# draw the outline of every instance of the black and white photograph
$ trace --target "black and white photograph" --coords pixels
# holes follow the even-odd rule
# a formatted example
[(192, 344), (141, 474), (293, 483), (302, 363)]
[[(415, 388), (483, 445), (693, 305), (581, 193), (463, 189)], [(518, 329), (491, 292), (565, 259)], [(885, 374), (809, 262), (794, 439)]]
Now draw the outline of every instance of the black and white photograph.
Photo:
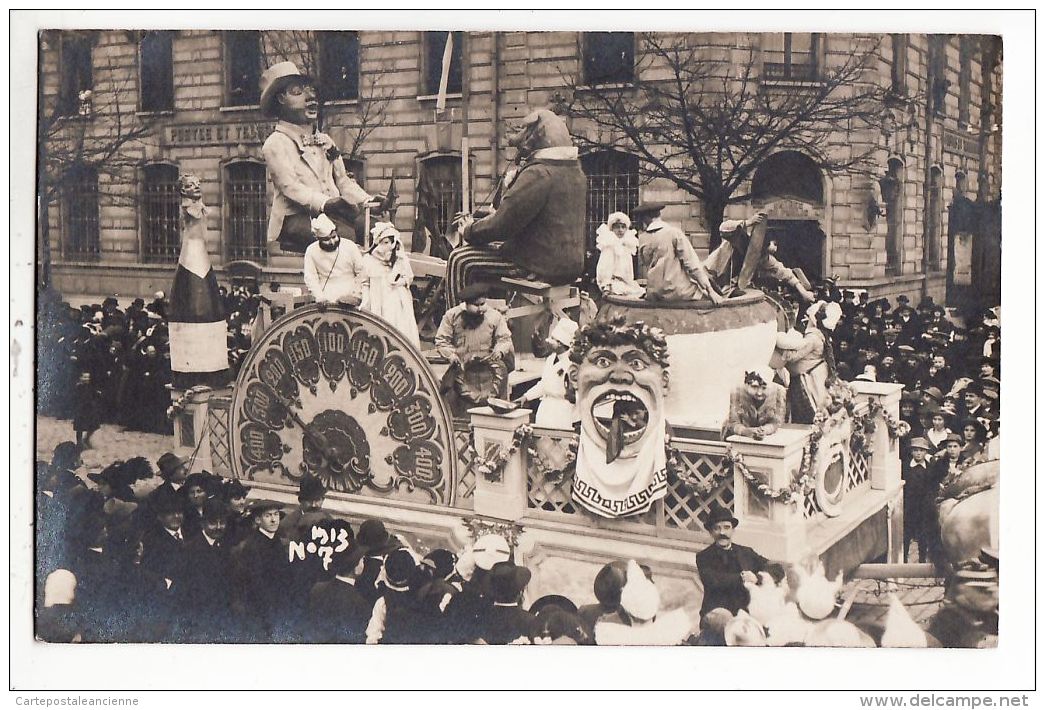
[[(292, 11), (136, 12), (11, 12), (11, 375), (12, 659), (26, 688), (299, 689), (294, 678), (245, 660), (355, 668), (316, 685), (329, 690), (408, 687), (787, 689), (1032, 689), (1035, 669), (1034, 246), (1033, 12), (958, 12), (810, 12), (535, 11), (527, 12)], [(426, 675), (453, 657), (497, 667), (481, 678)], [(1006, 338), (1002, 348), (1002, 226), (1016, 242), (1006, 252)], [(148, 668), (128, 677), (100, 660), (111, 653)], [(1000, 488), (1003, 409), (1011, 487)], [(220, 677), (221, 658), (249, 666), (239, 677)], [(1017, 658), (1005, 677), (971, 672)], [(496, 649), (492, 646), (615, 647), (607, 649)]]

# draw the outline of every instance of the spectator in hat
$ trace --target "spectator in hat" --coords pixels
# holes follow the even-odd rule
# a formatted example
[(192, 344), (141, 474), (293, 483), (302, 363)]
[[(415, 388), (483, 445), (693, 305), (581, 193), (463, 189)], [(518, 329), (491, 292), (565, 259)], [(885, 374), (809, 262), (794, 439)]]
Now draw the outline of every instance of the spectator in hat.
[(254, 528), (253, 518), (248, 509), (247, 495), (248, 491), (239, 480), (232, 479), (224, 482), (220, 494), (226, 505), (227, 513), (226, 531), (224, 536), (226, 543), (230, 550), (239, 545)]
[(234, 608), (244, 625), (248, 640), (255, 642), (276, 641), (287, 637), (285, 626), (288, 590), (292, 588), (292, 576), (286, 543), (277, 533), (283, 513), (283, 505), (275, 501), (257, 500), (249, 507), (256, 528), (233, 551), (233, 586), (237, 595)]
[(486, 304), (487, 289), (481, 284), (473, 284), (461, 290), (457, 297), (463, 302), (445, 312), (435, 338), (435, 346), (438, 353), (449, 361), (450, 366), (442, 378), (441, 391), (453, 411), (463, 414), (468, 408), (485, 404), (489, 397), (505, 398), (510, 364), (513, 359), (513, 346), (511, 334), (504, 316)]
[(620, 610), (620, 595), (626, 580), (626, 561), (615, 561), (605, 564), (596, 575), (593, 586), (596, 603), (583, 606), (578, 609), (578, 613), (589, 629), (593, 629), (600, 620), (610, 618), (617, 621), (623, 621), (623, 617), (619, 616)]
[(311, 527), (325, 517), (321, 510), (327, 491), (325, 484), (316, 476), (307, 473), (299, 482), (298, 501), (298, 507), (286, 514), (281, 520), (278, 531), (279, 535), (287, 540), (298, 541), (310, 539)]
[(624, 623), (607, 620), (597, 622), (594, 631), (596, 645), (679, 645), (691, 635), (692, 625), (685, 610), (681, 608), (661, 613), (660, 593), (635, 560), (628, 560), (626, 568), (626, 580), (621, 592), (620, 605)]
[(387, 531), (383, 522), (377, 519), (367, 519), (362, 522), (355, 540), (364, 551), (363, 570), (357, 578), (357, 588), (361, 594), (371, 602), (375, 602), (380, 595), (380, 590), (378, 586), (378, 579), (383, 568), (385, 559), (390, 553), (403, 547), (401, 541)]
[(739, 521), (719, 503), (714, 502), (704, 525), (715, 541), (696, 555), (696, 564), (704, 592), (701, 609), (701, 617), (716, 608), (724, 608), (735, 614), (739, 609), (746, 609), (750, 598), (744, 582), (758, 583), (757, 573), (766, 569), (767, 560), (752, 549), (732, 542), (733, 535)]
[(81, 373), (74, 394), (75, 410), (73, 421), (77, 445), (84, 449), (91, 448), (90, 439), (102, 424), (102, 395), (100, 390), (94, 385), (92, 373), (86, 371)]
[(157, 461), (158, 474), (164, 481), (150, 493), (148, 500), (149, 507), (153, 507), (156, 500), (162, 496), (175, 495), (184, 502), (186, 494), (184, 487), (188, 474), (189, 463), (187, 459), (172, 452), (166, 452)]
[(745, 373), (743, 385), (734, 389), (731, 395), (729, 412), (721, 433), (723, 441), (734, 434), (760, 440), (775, 433), (786, 417), (786, 392), (784, 388), (772, 381), (772, 375), (767, 372), (749, 371)]
[(461, 591), (452, 598), (446, 608), (447, 624), (454, 632), (453, 643), (472, 643), (479, 639), (483, 631), (483, 621), (486, 617), (487, 607), (492, 603), (489, 590), (488, 579), (490, 571), (497, 563), (510, 561), (512, 548), (504, 537), (492, 533), (480, 537), (467, 549), (459, 557), (456, 568), (462, 580)]
[(153, 505), (157, 523), (143, 534), (141, 566), (146, 572), (162, 580), (164, 584), (163, 603), (166, 614), (164, 620), (173, 628), (179, 627), (185, 607), (186, 582), (189, 571), (185, 537), (182, 528), (184, 517), (184, 502), (177, 494), (164, 493), (154, 500)]
[(207, 501), (211, 475), (205, 472), (195, 472), (186, 477), (183, 487), (185, 503), (184, 531), (187, 538), (191, 537), (203, 527), (203, 520), (204, 506)]
[(525, 589), (531, 578), (531, 572), (526, 568), (507, 561), (495, 563), (489, 572), (487, 580), (491, 602), (481, 623), (482, 628), (481, 637), (486, 643), (493, 645), (501, 645), (513, 643), (528, 643), (537, 630), (536, 618), (534, 614), (522, 608), (521, 601)]
[(924, 437), (915, 437), (909, 444), (910, 455), (904, 458), (902, 467), (904, 510), (904, 560), (907, 561), (911, 542), (915, 541), (918, 545), (919, 563), (927, 560), (932, 517), (936, 515), (935, 500), (939, 482), (934, 476), (929, 455), (930, 445)]
[(319, 105), (313, 80), (302, 73), (293, 62), (284, 61), (267, 68), (261, 76), (260, 104), (263, 115), (277, 119), (275, 130), (266, 140), (262, 148), (269, 177), (274, 187), (274, 197), (270, 208), (267, 241), (278, 241), (283, 251), (303, 253), (312, 240), (309, 220), (323, 213), (340, 222), (339, 229), (346, 235), (354, 234), (352, 223), (372, 197), (348, 175), (337, 145), (327, 134), (317, 132)]
[(366, 639), (366, 627), (372, 612), (373, 602), (366, 599), (357, 587), (357, 581), (363, 570), (363, 561), (367, 550), (355, 541), (347, 550), (334, 555), (331, 565), (332, 579), (317, 582), (310, 591), (308, 607), (312, 640), (317, 643), (364, 643)]
[(383, 580), (378, 583), (379, 596), (373, 606), (372, 613), (366, 627), (366, 644), (402, 644), (427, 642), (426, 634), (430, 629), (429, 610), (424, 607), (418, 593), (423, 577), (410, 550), (400, 548), (389, 553), (383, 563)]
[(583, 274), (585, 258), (585, 215), (587, 180), (580, 166), (578, 154), (565, 121), (551, 111), (541, 108), (524, 116), (519, 130), (509, 137), (509, 143), (528, 158), (502, 193), (497, 209), (478, 220), (469, 215), (458, 216), (454, 222), (467, 244), (452, 251), (447, 261), (447, 304), (452, 308), (461, 301), (460, 293), (467, 285), (481, 281), (492, 282), (504, 275), (519, 275), (555, 285), (569, 284)]
[(643, 202), (631, 211), (639, 233), (638, 255), (646, 280), (646, 299), (656, 301), (683, 301), (700, 299), (706, 297), (714, 303), (721, 303), (725, 298), (713, 287), (709, 274), (700, 260), (687, 236), (679, 229), (664, 222), (660, 215), (666, 205), (658, 202)]
[(991, 415), (984, 396), (982, 385), (976, 382), (969, 382), (962, 391), (961, 401), (958, 407), (957, 414), (960, 419), (964, 422), (972, 419), (987, 418)]
[(564, 429), (571, 429), (577, 417), (574, 404), (567, 399), (568, 372), (570, 368), (569, 351), (578, 327), (576, 322), (567, 317), (561, 317), (550, 332), (547, 340), (553, 352), (546, 358), (540, 380), (522, 395), (519, 400), (522, 404), (539, 400), (535, 421), (536, 426)]

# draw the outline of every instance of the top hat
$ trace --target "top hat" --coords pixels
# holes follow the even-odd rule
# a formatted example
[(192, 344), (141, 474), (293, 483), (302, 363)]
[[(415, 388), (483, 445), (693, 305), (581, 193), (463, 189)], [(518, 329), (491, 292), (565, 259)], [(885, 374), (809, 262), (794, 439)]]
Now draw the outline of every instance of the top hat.
[(455, 571), (455, 566), (457, 561), (457, 557), (453, 552), (440, 548), (431, 551), (425, 555), (421, 562), (422, 567), (426, 568), (430, 573), (433, 578), (445, 579), (451, 576)]
[(165, 452), (157, 461), (160, 476), (166, 479), (170, 477), (180, 465), (186, 464), (187, 460), (172, 452)]
[(665, 203), (656, 201), (644, 201), (632, 209), (631, 212), (633, 218), (639, 215), (649, 213), (658, 213), (666, 207)]
[(731, 512), (727, 510), (719, 503), (716, 500), (711, 506), (706, 520), (704, 524), (706, 529), (710, 530), (716, 523), (728, 521), (735, 527), (739, 526), (739, 521)]
[(398, 540), (389, 534), (382, 521), (375, 519), (368, 519), (361, 522), (356, 539), (359, 545), (365, 548), (367, 556), (381, 556), (386, 555), (402, 547)]
[(331, 571), (336, 576), (345, 576), (353, 573), (359, 563), (366, 555), (367, 549), (357, 544), (351, 544), (347, 549), (334, 555), (331, 564)]
[(385, 559), (383, 567), (388, 586), (395, 591), (403, 591), (410, 586), (417, 576), (417, 567), (413, 557), (407, 549), (399, 549), (391, 552)]
[(515, 602), (530, 580), (532, 575), (527, 568), (506, 561), (497, 563), (491, 568), (488, 580), (488, 587), (494, 602), (509, 603)]
[(260, 85), (261, 91), (259, 103), (262, 113), (266, 116), (275, 117), (275, 104), (277, 95), (288, 85), (295, 82), (302, 82), (311, 83), (311, 78), (301, 72), (293, 62), (285, 61), (271, 66), (264, 71), (260, 79)]
[(532, 603), (528, 611), (535, 615), (548, 614), (554, 611), (566, 612), (572, 614), (577, 613), (577, 607), (571, 600), (561, 595), (550, 594), (542, 597)]
[(324, 497), (327, 492), (326, 486), (318, 477), (311, 475), (306, 475), (300, 481), (299, 485), (298, 500), (317, 500)]

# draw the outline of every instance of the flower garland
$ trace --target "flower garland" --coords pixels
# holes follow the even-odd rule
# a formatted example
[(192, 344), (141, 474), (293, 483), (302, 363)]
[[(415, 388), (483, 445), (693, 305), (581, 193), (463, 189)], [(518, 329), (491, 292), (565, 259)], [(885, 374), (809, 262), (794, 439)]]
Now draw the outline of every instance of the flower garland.
[(204, 385), (196, 385), (187, 390), (167, 408), (166, 413), (167, 419), (172, 420), (185, 409), (187, 401), (197, 394), (203, 392), (212, 390), (211, 387)]
[(469, 441), (468, 448), (472, 455), (472, 465), (477, 475), (488, 481), (495, 482), (500, 481), (503, 468), (523, 443), (532, 436), (532, 426), (528, 424), (522, 424), (513, 431), (512, 440), (508, 446), (498, 446), (497, 453), (488, 459), (484, 457), (477, 451), (474, 441), (474, 428), (470, 429), (471, 435)]
[(541, 479), (553, 484), (559, 485), (567, 478), (567, 473), (576, 461), (579, 442), (578, 438), (572, 438), (569, 443), (566, 458), (560, 468), (554, 469), (546, 463), (542, 455), (538, 452), (534, 443), (532, 435), (528, 438), (526, 451), (534, 468)]

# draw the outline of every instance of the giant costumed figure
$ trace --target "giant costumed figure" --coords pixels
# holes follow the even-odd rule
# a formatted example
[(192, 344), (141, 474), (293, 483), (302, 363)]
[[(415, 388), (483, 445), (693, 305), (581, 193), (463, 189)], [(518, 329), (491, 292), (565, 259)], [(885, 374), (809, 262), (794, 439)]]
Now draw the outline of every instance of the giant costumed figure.
[(570, 378), (576, 389), (581, 425), (572, 500), (595, 514), (609, 518), (632, 516), (648, 511), (653, 503), (665, 495), (667, 480), (665, 444), (667, 432), (663, 399), (668, 386), (667, 342), (663, 333), (640, 322), (628, 325), (621, 318), (589, 325), (575, 338), (571, 355)]
[(225, 314), (215, 274), (212, 268), (206, 245), (206, 216), (208, 211), (202, 200), (202, 192), (199, 178), (193, 175), (182, 175), (178, 182), (181, 204), (182, 244), (170, 297), (169, 332), (172, 378), (174, 388), (185, 389), (196, 385), (223, 386), (228, 380), (228, 356)]

